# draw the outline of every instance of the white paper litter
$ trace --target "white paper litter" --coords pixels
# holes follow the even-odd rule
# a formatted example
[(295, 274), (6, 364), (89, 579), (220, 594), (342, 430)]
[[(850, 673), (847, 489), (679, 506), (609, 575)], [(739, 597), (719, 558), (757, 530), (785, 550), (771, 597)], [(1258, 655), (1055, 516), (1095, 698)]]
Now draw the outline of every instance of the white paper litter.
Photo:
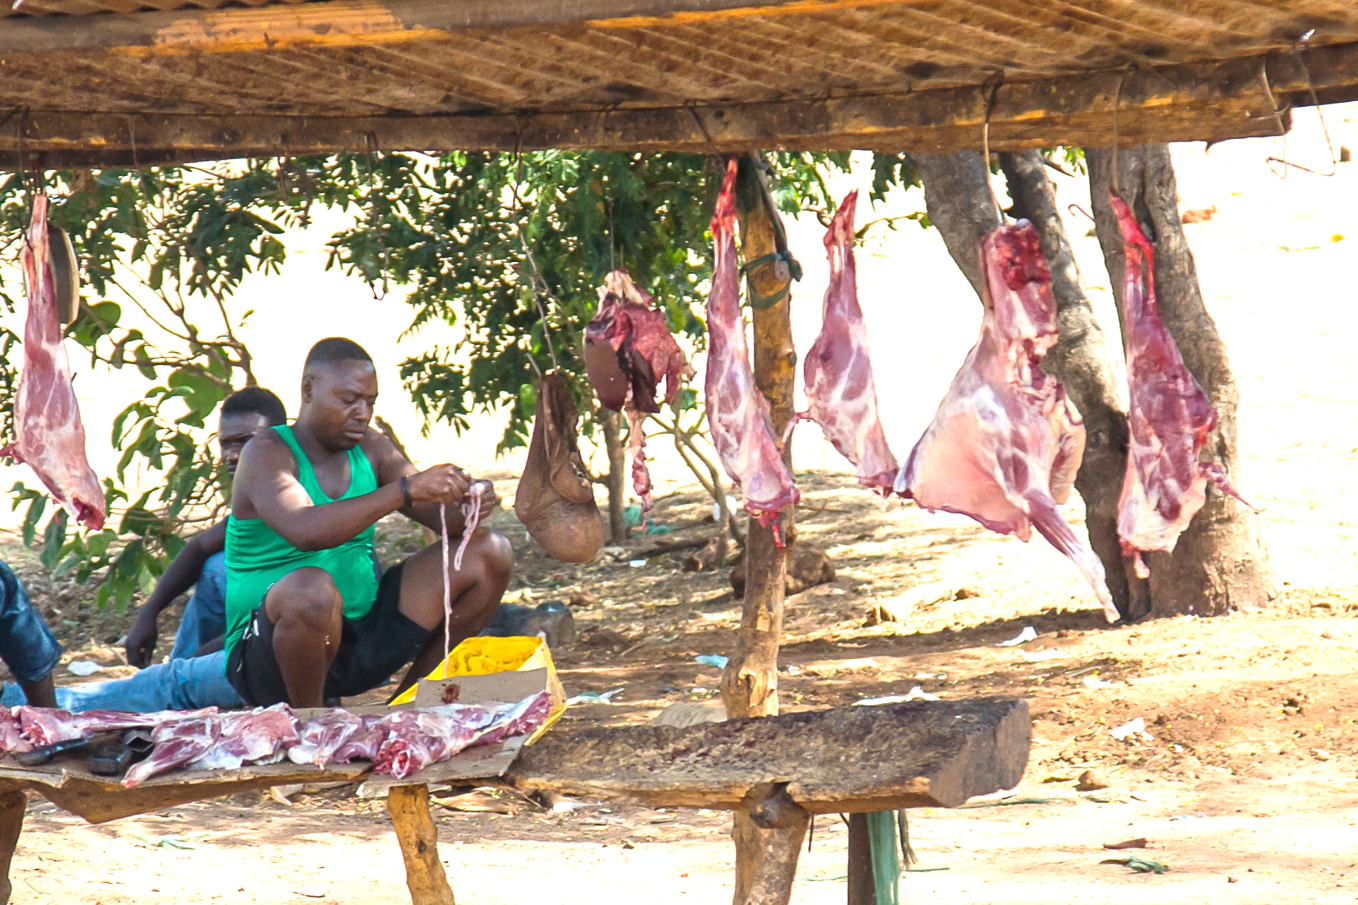
[(1098, 678), (1092, 675), (1086, 675), (1083, 679), (1083, 683), (1087, 688), (1094, 689), (1099, 689), (1111, 687), (1114, 684), (1110, 681)]
[(82, 677), (90, 676), (96, 673), (104, 671), (104, 667), (92, 661), (86, 660), (76, 660), (68, 664), (66, 668), (72, 674)]
[(1032, 626), (1025, 626), (1018, 635), (1013, 638), (1006, 641), (999, 642), (997, 646), (1008, 647), (1018, 646), (1028, 641), (1034, 640), (1039, 636)]
[(1138, 717), (1120, 726), (1110, 729), (1110, 733), (1116, 740), (1126, 740), (1135, 735), (1139, 735), (1143, 741), (1153, 741), (1154, 737), (1146, 731), (1144, 718)]

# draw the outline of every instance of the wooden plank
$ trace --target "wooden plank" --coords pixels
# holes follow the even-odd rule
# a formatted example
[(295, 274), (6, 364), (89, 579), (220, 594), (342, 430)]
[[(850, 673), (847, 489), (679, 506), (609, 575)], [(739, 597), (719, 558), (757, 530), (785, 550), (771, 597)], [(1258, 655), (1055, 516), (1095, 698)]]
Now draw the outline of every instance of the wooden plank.
[(318, 768), (292, 765), (273, 765), (279, 769), (270, 772), (266, 767), (247, 768), (237, 771), (212, 771), (225, 775), (191, 779), (181, 772), (157, 778), (127, 790), (116, 782), (69, 774), (61, 785), (31, 784), (34, 790), (62, 809), (95, 824), (187, 803), (284, 784), (312, 782), (356, 782), (368, 773), (370, 764), (339, 766), (322, 771)]
[[(739, 152), (758, 149), (820, 150), (861, 149), (930, 152), (980, 148), (988, 103), (982, 89), (966, 88), (895, 94), (764, 103), (510, 115), (468, 115), (384, 117), (196, 116), (34, 112), (17, 115), (0, 130), (0, 166), (13, 166), (21, 126), (25, 150), (51, 153), (44, 164), (128, 165), (137, 151), (141, 164), (183, 160), (369, 150), (369, 135), (380, 150), (493, 151), (594, 148), (644, 152)], [(1177, 66), (1000, 85), (990, 111), (990, 148), (995, 151), (1059, 145), (1107, 146), (1155, 143), (1282, 134), (1288, 120), (1276, 109), (1273, 91), (1299, 103), (1310, 103), (1306, 71), (1325, 99), (1358, 98), (1358, 43), (1310, 51), (1305, 70), (1291, 53), (1220, 63)]]
[(192, 52), (237, 52), (302, 44), (345, 45), (391, 43), (424, 40), (467, 29), (503, 29), (527, 26), (594, 26), (632, 28), (661, 24), (683, 24), (721, 18), (817, 13), (841, 8), (893, 5), (900, 0), (702, 0), (395, 0), (333, 0), (290, 6), (140, 13), (119, 17), (56, 17), (8, 22), (0, 33), (0, 53), (67, 52), (107, 48), (134, 55)]
[(454, 895), (438, 855), (437, 844), (437, 831), (429, 811), (429, 798), (427, 784), (392, 786), (387, 797), (387, 808), (400, 843), (407, 876), (407, 883), (413, 905), (454, 905)]
[(1022, 779), (1031, 739), (1031, 723), (1026, 702), (993, 698), (958, 702), (914, 702), (873, 707), (851, 707), (724, 722), (680, 729), (660, 726), (588, 729), (571, 734), (559, 729), (523, 751), (503, 782), (522, 791), (546, 791), (653, 806), (690, 806), (742, 810), (761, 786), (783, 783), (792, 801), (810, 813), (847, 813), (921, 806), (954, 807), (975, 796), (1013, 787)]

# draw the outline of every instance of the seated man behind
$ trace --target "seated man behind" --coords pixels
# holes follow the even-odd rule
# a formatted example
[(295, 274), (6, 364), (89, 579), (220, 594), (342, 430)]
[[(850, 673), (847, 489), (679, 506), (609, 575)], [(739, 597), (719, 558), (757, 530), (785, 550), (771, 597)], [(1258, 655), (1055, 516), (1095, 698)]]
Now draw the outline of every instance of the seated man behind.
[[(434, 544), (379, 575), (373, 549), (374, 524), (396, 510), (438, 532), (441, 505), (445, 506), (450, 540), (455, 545), (465, 529), (460, 504), (472, 481), (464, 471), (447, 463), (419, 472), (386, 436), (369, 428), (378, 389), (372, 358), (351, 339), (331, 338), (319, 341), (307, 355), (302, 380), (302, 405), (294, 425), (268, 429), (245, 445), (234, 484), (226, 544), (228, 677), (248, 705), (270, 705), (284, 700), (296, 707), (321, 706), (326, 698), (356, 695), (387, 682), (396, 670), (412, 662), (400, 687), (408, 687), (440, 663), (444, 641), (444, 575), (440, 545)], [(479, 528), (471, 537), (461, 568), (445, 577), (452, 589), (448, 630), (453, 644), (478, 633), (496, 612), (509, 578), (513, 550), (504, 538)], [(481, 514), (490, 512), (498, 502), (492, 489), (481, 497)]]
[[(203, 646), (220, 641), (225, 632), (226, 569), (224, 556), (227, 518), (190, 538), (167, 567), (141, 608), (126, 640), (126, 656), (129, 664), (141, 668), (151, 665), (157, 642), (157, 621), (161, 611), (192, 586), (195, 592), (186, 605), (170, 656), (171, 660), (192, 658)], [(286, 412), (282, 401), (272, 392), (261, 387), (247, 387), (227, 396), (219, 413), (218, 441), (222, 462), (229, 480), (234, 478), (242, 449), (251, 438), (269, 427), (286, 423)]]
[(0, 561), (0, 659), (9, 669), (27, 700), (36, 706), (55, 707), (56, 703), (52, 671), (59, 661), (63, 649), (42, 618), (33, 607), (24, 587), (7, 563)]

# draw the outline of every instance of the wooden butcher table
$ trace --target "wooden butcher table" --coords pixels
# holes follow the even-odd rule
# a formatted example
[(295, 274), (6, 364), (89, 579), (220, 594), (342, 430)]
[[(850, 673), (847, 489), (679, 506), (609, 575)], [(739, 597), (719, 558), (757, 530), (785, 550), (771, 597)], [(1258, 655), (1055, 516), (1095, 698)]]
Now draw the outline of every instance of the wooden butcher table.
[[(680, 728), (657, 726), (553, 730), (535, 745), (522, 749), (506, 774), (475, 782), (527, 792), (541, 791), (653, 807), (695, 807), (749, 812), (761, 838), (761, 859), (744, 872), (735, 902), (785, 905), (789, 899), (798, 856), (812, 814), (863, 813), (914, 807), (955, 807), (976, 796), (1014, 787), (1023, 776), (1031, 740), (1031, 723), (1026, 702), (998, 698), (952, 702), (913, 702), (878, 706), (838, 708)], [(228, 771), (180, 771), (159, 776), (131, 789), (89, 773), (78, 762), (25, 769), (0, 760), (0, 905), (9, 902), (9, 866), (21, 832), (28, 789), (93, 824), (187, 803), (282, 784), (369, 781), (368, 764), (319, 768), (286, 763)], [(428, 808), (428, 782), (439, 781), (434, 766), (399, 784), (386, 776), (369, 780), (390, 785), (387, 807), (402, 849), (413, 905), (453, 905), (453, 894), (437, 852), (437, 833)]]

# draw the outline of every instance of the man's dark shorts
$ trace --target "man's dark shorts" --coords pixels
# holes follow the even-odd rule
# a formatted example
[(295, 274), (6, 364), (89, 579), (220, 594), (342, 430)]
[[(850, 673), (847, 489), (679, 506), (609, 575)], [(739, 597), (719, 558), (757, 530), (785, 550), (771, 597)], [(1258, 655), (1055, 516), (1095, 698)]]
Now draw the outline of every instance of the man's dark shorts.
[[(327, 699), (357, 695), (387, 683), (394, 673), (411, 662), (434, 632), (420, 626), (399, 611), (402, 564), (398, 564), (385, 572), (380, 581), (376, 599), (370, 613), (358, 620), (343, 619), (339, 651), (326, 676), (324, 694)], [(244, 634), (233, 649), (227, 662), (227, 677), (245, 702), (253, 706), (268, 706), (288, 700), (285, 683), (274, 653), (273, 628), (262, 603), (252, 614)]]

